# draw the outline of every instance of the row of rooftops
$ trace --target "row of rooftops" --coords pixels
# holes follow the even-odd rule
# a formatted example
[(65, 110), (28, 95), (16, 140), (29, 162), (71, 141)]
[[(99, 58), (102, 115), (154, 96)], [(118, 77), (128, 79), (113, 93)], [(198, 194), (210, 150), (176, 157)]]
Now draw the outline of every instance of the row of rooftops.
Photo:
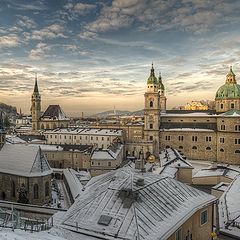
[(121, 129), (107, 129), (89, 128), (56, 128), (58, 129), (42, 131), (43, 134), (68, 134), (85, 135), (98, 135), (103, 136), (101, 135), (108, 136), (122, 136), (123, 132), (123, 130)]
[(191, 216), (200, 209), (214, 202), (216, 198), (204, 192), (200, 191), (180, 182), (168, 177), (164, 177), (160, 175), (151, 173), (145, 173), (128, 166), (91, 179), (80, 196), (79, 196), (63, 218), (61, 225), (64, 229), (72, 230), (81, 234), (90, 236), (94, 239), (124, 239), (128, 240), (137, 239), (167, 239)]

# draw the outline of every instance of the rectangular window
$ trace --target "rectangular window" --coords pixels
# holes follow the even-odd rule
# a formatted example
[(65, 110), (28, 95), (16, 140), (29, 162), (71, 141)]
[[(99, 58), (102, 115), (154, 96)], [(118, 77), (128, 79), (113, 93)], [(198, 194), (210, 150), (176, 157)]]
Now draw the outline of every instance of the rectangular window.
[(185, 140), (184, 139), (184, 136), (178, 136), (178, 140), (181, 141)]
[(111, 162), (108, 162), (108, 166), (111, 167)]
[(168, 141), (172, 140), (171, 139), (171, 136), (165, 136), (165, 140)]
[(93, 140), (93, 137), (91, 135), (91, 140)]
[(226, 130), (226, 126), (225, 125), (221, 125), (220, 128), (222, 130)]
[(153, 136), (151, 136), (149, 138), (151, 142), (153, 140)]
[(212, 140), (210, 136), (206, 136), (206, 141), (209, 142)]
[(182, 232), (181, 228), (179, 229), (175, 232), (175, 240), (182, 240)]
[(207, 223), (208, 219), (208, 212), (209, 211), (205, 210), (201, 212), (200, 220), (200, 224), (203, 225), (206, 223)]
[(240, 125), (235, 125), (235, 131), (240, 131)]
[(192, 140), (193, 142), (197, 142), (197, 136), (192, 136)]
[(152, 129), (153, 129), (153, 125), (154, 124), (150, 123), (149, 128)]
[(98, 137), (96, 137), (97, 142), (98, 141)]
[(102, 141), (104, 141), (104, 137), (102, 137)]
[(224, 143), (224, 138), (221, 138), (219, 139), (220, 143)]
[(235, 144), (240, 144), (240, 139), (235, 139)]

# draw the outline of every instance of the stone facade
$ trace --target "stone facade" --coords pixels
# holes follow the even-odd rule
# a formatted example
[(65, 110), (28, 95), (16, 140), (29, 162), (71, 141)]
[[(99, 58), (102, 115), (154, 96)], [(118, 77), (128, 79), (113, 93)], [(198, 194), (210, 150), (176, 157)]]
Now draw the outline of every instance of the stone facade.
[[(93, 147), (94, 146), (85, 146), (87, 145), (81, 146), (74, 146), (74, 145), (69, 147), (65, 146), (53, 149), (48, 149), (43, 147), (43, 151), (49, 163), (52, 168), (57, 168), (61, 169), (66, 168), (70, 168), (78, 170), (79, 169), (85, 170), (89, 170), (90, 168), (90, 162), (91, 154)], [(81, 147), (81, 149), (78, 148)]]
[(15, 175), (13, 175), (1, 172), (0, 175), (0, 199), (9, 201), (18, 202), (19, 200), (19, 190), (23, 185), (27, 192), (27, 197), (29, 201), (28, 203), (42, 205), (51, 202), (51, 174), (49, 175), (38, 177), (26, 177)]

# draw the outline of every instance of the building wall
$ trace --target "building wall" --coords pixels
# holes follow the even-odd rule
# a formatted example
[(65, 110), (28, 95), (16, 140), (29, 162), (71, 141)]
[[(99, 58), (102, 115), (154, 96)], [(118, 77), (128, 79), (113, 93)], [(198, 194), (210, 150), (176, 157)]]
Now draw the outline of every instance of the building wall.
[(217, 157), (216, 154), (216, 148), (217, 150), (216, 141), (216, 133), (213, 131), (202, 131), (204, 132), (198, 131), (172, 131), (169, 130), (165, 131), (161, 131), (160, 134), (160, 149), (163, 149), (169, 146), (170, 147), (174, 148), (182, 152), (189, 159), (195, 159), (202, 160), (215, 161)]
[(77, 170), (80, 169), (89, 169), (90, 167), (90, 154), (88, 154), (76, 151), (75, 152), (71, 151), (47, 151), (45, 150), (43, 151), (49, 163), (52, 168), (72, 168)]
[[(240, 110), (240, 98), (238, 99), (227, 99), (217, 100), (215, 101), (216, 105), (216, 112), (221, 113), (221, 112), (225, 112), (230, 110), (234, 108), (235, 109), (236, 109)], [(233, 108), (232, 108), (232, 104), (234, 105)]]
[[(161, 117), (161, 124), (166, 127), (160, 131), (160, 148), (161, 150), (168, 146), (175, 148), (183, 153), (186, 157), (190, 159), (214, 161), (232, 164), (240, 164), (240, 139), (240, 117), (215, 115), (216, 116), (202, 117), (194, 117), (176, 116), (178, 117), (172, 116), (165, 116)], [(186, 124), (191, 124), (193, 127), (183, 131), (181, 128)], [(203, 126), (207, 130), (200, 130), (194, 129), (194, 124), (197, 126)], [(197, 137), (197, 141), (194, 140), (193, 137)], [(221, 140), (224, 139), (224, 142)]]
[(218, 162), (220, 162), (232, 164), (240, 164), (240, 117), (218, 117), (217, 122), (217, 126), (218, 130), (217, 135), (217, 156)]
[(47, 143), (48, 144), (52, 144), (61, 145), (65, 144), (78, 145), (94, 145), (99, 148), (108, 148), (115, 139), (118, 138), (122, 141), (124, 141), (124, 137), (112, 134), (114, 135), (106, 135), (80, 134), (66, 133), (52, 132), (43, 133), (46, 139)]
[(40, 129), (50, 129), (63, 128), (67, 128), (69, 126), (70, 122), (70, 120), (50, 120), (52, 119), (46, 120), (44, 119), (39, 121), (39, 125)]
[[(28, 193), (28, 195), (29, 203), (42, 205), (51, 201), (51, 175), (47, 175), (42, 177), (25, 177), (4, 173), (0, 173), (0, 199), (5, 200), (17, 202), (18, 200), (18, 191), (22, 185), (23, 183)], [(34, 198), (33, 189), (35, 184), (39, 185), (38, 186), (38, 193), (39, 197), (38, 198)], [(49, 195), (45, 197), (45, 184), (48, 183), (49, 185)]]
[[(213, 220), (212, 216), (213, 212), (213, 204), (199, 210), (188, 219), (179, 229), (181, 229), (181, 239), (187, 239), (188, 234), (192, 234), (192, 239), (203, 240), (210, 240), (212, 239), (211, 235), (213, 226), (212, 227)], [(208, 212), (208, 222), (201, 226), (200, 217), (201, 212), (205, 210), (209, 211)], [(176, 240), (176, 233), (174, 233), (167, 239), (170, 240)]]
[(205, 176), (203, 177), (197, 177), (193, 178), (192, 182), (193, 182), (194, 185), (216, 185), (220, 183), (221, 182), (231, 183), (232, 181), (232, 179), (230, 178), (228, 178), (224, 176)]
[(176, 179), (181, 182), (189, 184), (192, 184), (192, 168), (179, 168), (177, 173), (177, 177)]

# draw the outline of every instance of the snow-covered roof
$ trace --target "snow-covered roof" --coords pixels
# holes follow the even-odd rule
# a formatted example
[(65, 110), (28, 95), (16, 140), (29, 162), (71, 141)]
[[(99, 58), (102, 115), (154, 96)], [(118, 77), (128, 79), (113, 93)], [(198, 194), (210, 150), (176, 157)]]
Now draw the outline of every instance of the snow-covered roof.
[(65, 178), (70, 189), (72, 196), (75, 202), (75, 200), (78, 196), (79, 197), (82, 192), (83, 187), (79, 180), (77, 176), (78, 173), (74, 170), (72, 169), (64, 169), (63, 172)]
[(220, 182), (220, 183), (212, 187), (212, 189), (224, 192), (225, 191), (226, 191), (229, 185), (229, 183), (224, 182)]
[(59, 128), (61, 129), (47, 130), (42, 133), (47, 134), (68, 134), (85, 135), (92, 135), (109, 136), (122, 136), (123, 134), (123, 130), (121, 129), (107, 129), (89, 128)]
[(233, 236), (240, 237), (240, 227), (239, 229), (240, 223), (240, 176), (237, 176), (220, 198), (219, 201), (218, 207), (219, 211), (219, 219), (220, 231), (229, 233)]
[(22, 144), (5, 144), (0, 152), (0, 171), (4, 173), (28, 177), (40, 176), (44, 176), (53, 173), (44, 155), (39, 147), (35, 146), (30, 146)]
[(168, 148), (164, 150), (159, 154), (160, 163), (161, 167), (154, 167), (153, 170), (154, 173), (159, 173), (163, 176), (167, 177), (175, 178), (179, 168), (188, 168), (192, 169), (193, 168), (191, 164), (181, 156), (181, 155), (176, 149)]
[(211, 167), (207, 169), (203, 169), (199, 171), (193, 176), (194, 178), (209, 177), (224, 176), (228, 178), (233, 179), (238, 175), (240, 174), (240, 170), (239, 170), (229, 167), (219, 165), (216, 167)]
[(15, 135), (6, 135), (6, 142), (13, 144), (20, 144), (25, 143), (27, 142)]
[(68, 210), (62, 222), (62, 227), (73, 231), (103, 239), (123, 239), (127, 240), (138, 239), (140, 240), (145, 239), (166, 239), (172, 235), (179, 227), (197, 211), (208, 205), (213, 203), (216, 199), (215, 197), (170, 178), (151, 173), (143, 173), (130, 167), (126, 167), (92, 178), (86, 186), (83, 193)]
[(183, 112), (185, 113), (161, 113), (161, 116), (164, 117), (170, 117), (168, 116), (173, 117), (173, 116), (176, 117), (216, 117), (217, 115), (210, 114), (207, 112), (193, 112), (189, 113)]
[(114, 151), (110, 149), (97, 149), (93, 151), (91, 158), (91, 160), (116, 160), (118, 156), (121, 152), (123, 148), (123, 145), (119, 145), (117, 149)]
[(183, 131), (192, 132), (190, 131), (195, 132), (214, 132), (214, 130), (210, 129), (205, 129), (201, 128), (203, 129), (197, 128), (165, 128), (160, 130), (165, 131)]
[(161, 166), (169, 166), (177, 168), (193, 168), (190, 162), (189, 162), (183, 158), (179, 152), (175, 149), (169, 148), (164, 149), (166, 150), (161, 151), (160, 155), (159, 155)]

